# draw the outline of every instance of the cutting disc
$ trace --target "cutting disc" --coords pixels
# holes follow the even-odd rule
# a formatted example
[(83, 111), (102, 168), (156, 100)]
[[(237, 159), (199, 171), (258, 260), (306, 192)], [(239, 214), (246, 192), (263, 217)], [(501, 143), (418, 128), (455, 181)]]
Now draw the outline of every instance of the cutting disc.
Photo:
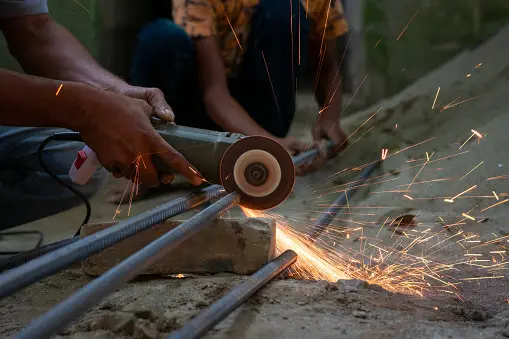
[(270, 138), (258, 136), (249, 136), (241, 139), (230, 146), (224, 154), (221, 161), (220, 174), (222, 184), (227, 192), (237, 191), (241, 196), (240, 205), (255, 210), (266, 210), (274, 207), (286, 200), (293, 188), (295, 180), (295, 171), (291, 156), (280, 144)]

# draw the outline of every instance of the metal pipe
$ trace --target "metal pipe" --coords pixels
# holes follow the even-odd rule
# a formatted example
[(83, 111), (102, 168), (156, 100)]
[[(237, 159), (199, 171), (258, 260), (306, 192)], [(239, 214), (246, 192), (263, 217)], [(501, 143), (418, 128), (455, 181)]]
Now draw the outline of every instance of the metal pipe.
[(53, 274), (102, 250), (109, 247), (118, 242), (167, 219), (191, 209), (205, 202), (226, 194), (221, 186), (214, 185), (203, 189), (198, 192), (182, 197), (120, 222), (116, 225), (95, 233), (80, 240), (4, 273), (0, 275), (0, 298), (7, 296), (43, 278)]
[(190, 339), (199, 338), (212, 328), (227, 316), (235, 309), (265, 285), (290, 266), (297, 260), (297, 254), (291, 250), (287, 250), (277, 258), (267, 264), (251, 276), (231, 290), (224, 296), (187, 323), (179, 330), (168, 336), (168, 339)]
[(133, 278), (144, 271), (178, 245), (208, 225), (217, 218), (240, 202), (239, 193), (233, 192), (200, 212), (177, 227), (166, 233), (126, 259), (90, 283), (37, 319), (15, 337), (17, 339), (28, 339), (49, 338), (64, 328), (81, 315), (90, 307), (100, 301), (108, 295), (116, 290), (125, 282)]
[(325, 212), (323, 212), (320, 218), (311, 229), (308, 233), (308, 237), (313, 240), (317, 239), (328, 226), (347, 202), (348, 195), (347, 197), (348, 192), (350, 193), (350, 197), (355, 193), (359, 186), (365, 182), (368, 179), (375, 169), (379, 168), (381, 161), (377, 161), (370, 165), (363, 170), (356, 180), (349, 185), (337, 198), (328, 208)]

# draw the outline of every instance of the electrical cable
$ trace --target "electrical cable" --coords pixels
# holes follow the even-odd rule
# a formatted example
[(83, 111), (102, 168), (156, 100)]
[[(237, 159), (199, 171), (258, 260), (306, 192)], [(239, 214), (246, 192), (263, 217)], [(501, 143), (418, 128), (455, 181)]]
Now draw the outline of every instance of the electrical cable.
[[(45, 161), (43, 155), (44, 148), (51, 142), (56, 141), (76, 141), (81, 142), (82, 138), (78, 132), (60, 132), (52, 135), (43, 140), (43, 142), (39, 145), (37, 153), (39, 163), (45, 172), (54, 180), (61, 185), (69, 190), (81, 199), (84, 203), (86, 207), (86, 214), (81, 225), (82, 226), (89, 222), (91, 214), (91, 206), (89, 200), (80, 192), (70, 185), (66, 183), (50, 170)], [(67, 239), (41, 247), (44, 237), (41, 231), (33, 230), (35, 231), (18, 231), (4, 232), (0, 233), (0, 237), (5, 236), (9, 236), (31, 234), (37, 234), (39, 238), (35, 246), (31, 250), (25, 251), (1, 251), (0, 255), (19, 255), (23, 256), (22, 261), (28, 261), (28, 258), (37, 257), (52, 250), (56, 247), (63, 245), (65, 241), (70, 241)], [(0, 264), (0, 272), (5, 269), (8, 269)], [(80, 228), (75, 232), (75, 237), (79, 235)]]
[[(66, 188), (72, 192), (77, 196), (82, 199), (86, 207), (86, 214), (81, 226), (87, 224), (90, 218), (91, 214), (91, 206), (89, 200), (80, 192), (70, 185), (65, 182), (52, 172), (48, 167), (44, 160), (43, 153), (44, 149), (50, 142), (57, 141), (75, 141), (82, 142), (82, 138), (78, 132), (62, 132), (60, 133), (56, 133), (50, 136), (43, 141), (40, 145), (38, 149), (38, 159), (40, 164), (43, 169), (50, 177), (61, 185)], [(79, 228), (74, 236), (79, 235)]]

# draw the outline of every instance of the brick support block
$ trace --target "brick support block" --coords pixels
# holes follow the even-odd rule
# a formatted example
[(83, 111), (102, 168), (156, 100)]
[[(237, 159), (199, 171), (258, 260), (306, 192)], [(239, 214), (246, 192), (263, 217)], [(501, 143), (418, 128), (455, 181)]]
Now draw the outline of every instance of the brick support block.
[[(275, 257), (276, 231), (276, 225), (274, 219), (256, 218), (249, 218), (244, 220), (224, 219), (217, 219), (213, 223), (182, 243), (160, 260), (152, 265), (144, 274), (162, 275), (183, 273), (210, 274), (228, 272), (245, 275), (253, 273)], [(83, 270), (87, 275), (97, 276), (105, 272), (165, 233), (180, 225), (183, 221), (168, 221), (143, 231), (108, 248), (86, 259), (82, 263)], [(89, 235), (115, 224), (116, 223), (86, 224), (81, 231), (82, 237)]]

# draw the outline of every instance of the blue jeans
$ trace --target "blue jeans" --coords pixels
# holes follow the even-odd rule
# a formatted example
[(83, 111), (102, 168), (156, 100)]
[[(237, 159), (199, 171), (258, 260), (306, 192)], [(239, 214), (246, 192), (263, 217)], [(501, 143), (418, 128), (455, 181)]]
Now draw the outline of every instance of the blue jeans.
[[(251, 116), (254, 120), (271, 133), (278, 137), (286, 136), (293, 118), (295, 109), (295, 89), (297, 76), (306, 60), (309, 31), (309, 24), (306, 19), (305, 11), (299, 0), (292, 0), (293, 28), (293, 50), (290, 26), (290, 1), (261, 0), (260, 4), (254, 10), (247, 46), (239, 72), (236, 76), (229, 79), (229, 89), (231, 94)], [(134, 85), (160, 88), (165, 94), (167, 101), (176, 113), (176, 122), (181, 125), (216, 130), (222, 130), (207, 115), (198, 84), (195, 49), (192, 41), (185, 31), (173, 22), (166, 19), (158, 19), (145, 27), (139, 35), (133, 61), (131, 80)], [(299, 33), (298, 10), (300, 10), (301, 66), (299, 66)], [(263, 57), (262, 51), (269, 70), (271, 85)]]
[[(37, 152), (39, 146), (45, 138), (57, 132), (64, 132), (66, 130), (45, 128), (17, 127), (0, 126), (0, 230), (16, 226), (61, 212), (83, 203), (81, 199), (55, 181), (45, 173), (38, 161)], [(48, 167), (61, 179), (67, 183), (71, 184), (68, 174), (69, 170), (79, 150), (83, 148), (84, 144), (76, 142), (52, 142), (45, 147), (44, 158)], [(92, 197), (107, 181), (107, 172), (102, 170), (97, 172), (86, 186), (73, 186), (87, 197)], [(69, 225), (70, 228), (76, 225)]]

